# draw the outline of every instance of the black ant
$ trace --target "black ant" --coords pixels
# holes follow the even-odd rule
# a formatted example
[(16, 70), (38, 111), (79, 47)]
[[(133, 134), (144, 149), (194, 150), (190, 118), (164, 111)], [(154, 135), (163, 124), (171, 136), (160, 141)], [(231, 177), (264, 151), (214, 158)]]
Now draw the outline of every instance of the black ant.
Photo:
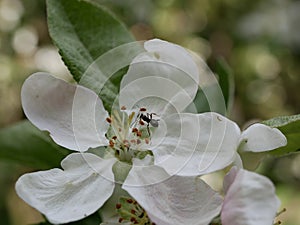
[(138, 115), (140, 125), (144, 125), (144, 122), (148, 123), (147, 124), (147, 131), (150, 138), (150, 130), (149, 126), (150, 124), (154, 127), (158, 127), (159, 123), (158, 124), (159, 120), (160, 119), (153, 119), (152, 116), (157, 114), (153, 113), (145, 113), (147, 114), (141, 113), (146, 111), (146, 109), (144, 108), (140, 108), (140, 110), (139, 117)]

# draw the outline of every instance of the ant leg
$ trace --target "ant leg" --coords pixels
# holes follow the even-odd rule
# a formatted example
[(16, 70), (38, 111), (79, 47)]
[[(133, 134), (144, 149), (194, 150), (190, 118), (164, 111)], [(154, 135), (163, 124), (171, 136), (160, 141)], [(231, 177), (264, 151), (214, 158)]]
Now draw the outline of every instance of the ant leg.
[(134, 127), (138, 124), (136, 123), (140, 123), (142, 119), (142, 114), (140, 113), (139, 112), (135, 120), (135, 121), (130, 124), (130, 127)]
[(147, 123), (147, 131), (150, 139), (151, 141), (151, 135), (149, 125), (149, 123)]

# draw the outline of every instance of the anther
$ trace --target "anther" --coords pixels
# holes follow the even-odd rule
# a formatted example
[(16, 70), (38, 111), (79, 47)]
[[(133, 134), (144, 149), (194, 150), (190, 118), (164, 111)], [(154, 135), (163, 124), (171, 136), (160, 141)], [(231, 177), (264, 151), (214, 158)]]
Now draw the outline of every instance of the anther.
[(147, 109), (143, 107), (141, 108), (140, 109), (141, 112), (145, 112), (146, 110)]
[(135, 202), (131, 199), (127, 199), (126, 201), (131, 204), (131, 203)]
[(136, 133), (138, 137), (141, 137), (142, 136), (142, 132), (140, 131), (139, 131)]
[(142, 142), (140, 141), (142, 140), (138, 139), (136, 140), (137, 144), (140, 144)]
[(143, 218), (145, 214), (144, 213), (143, 211), (138, 217), (141, 218)]
[(117, 204), (116, 205), (116, 209), (120, 209), (121, 208), (121, 204), (119, 203)]
[(126, 106), (122, 106), (121, 109), (122, 110), (126, 110)]
[(145, 143), (148, 144), (150, 143), (148, 138), (145, 138)]
[(109, 117), (107, 117), (106, 120), (108, 123), (111, 123), (112, 121), (113, 120)]
[(119, 218), (118, 222), (121, 223), (122, 223), (124, 219), (123, 218)]
[(133, 128), (132, 131), (133, 133), (137, 133), (138, 131), (138, 129), (137, 128)]
[(140, 125), (145, 125), (145, 124), (141, 119), (139, 122)]
[(133, 217), (131, 217), (130, 221), (133, 222), (137, 222), (137, 220)]
[(109, 140), (109, 146), (113, 148), (115, 143), (114, 144), (113, 140)]
[(117, 136), (113, 136), (112, 139), (115, 140), (117, 139)]
[(136, 212), (133, 208), (131, 211), (132, 214), (135, 214)]

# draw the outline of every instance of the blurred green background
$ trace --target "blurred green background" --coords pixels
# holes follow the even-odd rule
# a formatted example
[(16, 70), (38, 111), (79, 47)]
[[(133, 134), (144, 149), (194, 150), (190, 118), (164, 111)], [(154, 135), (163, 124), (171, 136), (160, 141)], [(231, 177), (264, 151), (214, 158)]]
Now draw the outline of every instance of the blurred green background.
[[(100, 1), (115, 13), (128, 27), (138, 41), (156, 37), (180, 44), (196, 52), (204, 58), (213, 69), (216, 58), (222, 57), (228, 62), (235, 76), (235, 100), (231, 116), (242, 127), (250, 121), (264, 120), (275, 116), (300, 114), (300, 1), (283, 0), (162, 0), (151, 1), (130, 0), (124, 1), (116, 0)], [(20, 89), (23, 82), (30, 74), (36, 71), (46, 71), (66, 79), (70, 77), (48, 35), (44, 1), (30, 0), (0, 0), (0, 128), (4, 128), (25, 118), (21, 108), (20, 99)], [(279, 218), (285, 225), (300, 225), (300, 155), (293, 154), (282, 158), (267, 158), (260, 168), (260, 172), (270, 177), (277, 186), (277, 192), (282, 201), (282, 207), (287, 208), (287, 212), (283, 213)], [(6, 161), (0, 159), (0, 225), (22, 225), (41, 221), (42, 217), (19, 199), (14, 192), (14, 183), (18, 177), (28, 169), (14, 163)]]

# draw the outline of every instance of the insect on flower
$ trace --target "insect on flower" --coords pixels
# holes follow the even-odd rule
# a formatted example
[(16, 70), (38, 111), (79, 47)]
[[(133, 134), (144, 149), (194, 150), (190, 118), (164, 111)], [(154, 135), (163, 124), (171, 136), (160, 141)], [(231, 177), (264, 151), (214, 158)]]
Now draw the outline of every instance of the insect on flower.
[(137, 117), (138, 120), (139, 118), (139, 124), (141, 125), (145, 125), (143, 124), (147, 123), (147, 130), (149, 137), (151, 136), (149, 125), (153, 126), (154, 127), (158, 127), (159, 125), (159, 119), (155, 119), (154, 120), (153, 115), (158, 115), (155, 113), (144, 113), (146, 112), (146, 108), (140, 108), (139, 113)]

